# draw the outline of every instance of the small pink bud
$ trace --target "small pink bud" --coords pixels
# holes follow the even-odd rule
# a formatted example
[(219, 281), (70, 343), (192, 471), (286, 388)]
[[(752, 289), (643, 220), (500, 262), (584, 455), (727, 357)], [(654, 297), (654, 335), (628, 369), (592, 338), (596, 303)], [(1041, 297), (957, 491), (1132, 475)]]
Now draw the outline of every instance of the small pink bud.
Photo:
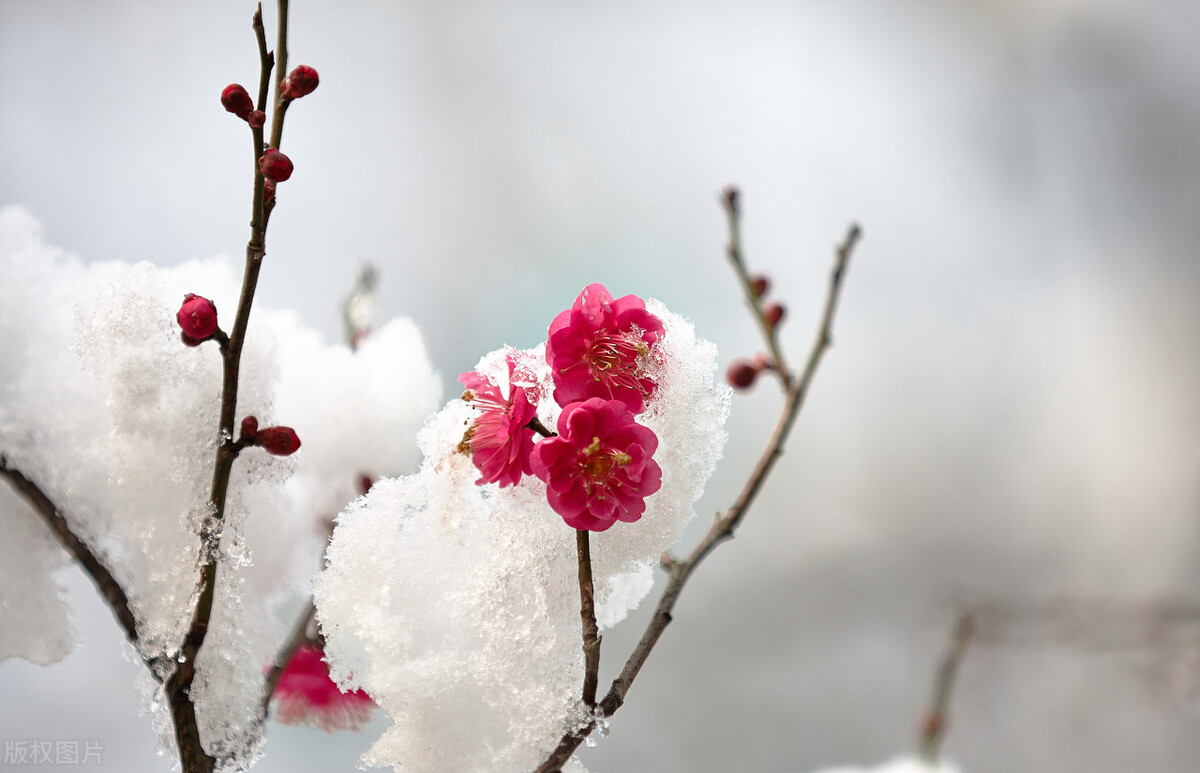
[(222, 91), (221, 102), (227, 111), (234, 114), (245, 121), (254, 109), (253, 101), (244, 87), (239, 84), (234, 83), (229, 85)]
[(319, 78), (316, 70), (306, 65), (299, 65), (284, 80), (282, 84), (282, 93), (285, 99), (297, 99), (311, 93), (318, 86)]
[(250, 440), (254, 439), (257, 434), (258, 428), (258, 422), (256, 417), (252, 416), (247, 416), (242, 421), (240, 431), (242, 439)]
[(264, 126), (266, 117), (264, 112), (260, 110), (254, 110), (247, 115), (247, 120), (251, 128), (260, 128)]
[(299, 437), (292, 428), (281, 426), (262, 428), (256, 434), (256, 443), (269, 453), (278, 456), (289, 456), (300, 448), (301, 443)]
[(764, 316), (769, 325), (773, 328), (777, 326), (783, 319), (786, 313), (786, 309), (781, 303), (772, 303), (764, 308)]
[(761, 298), (766, 295), (770, 288), (770, 281), (765, 275), (755, 275), (750, 279), (751, 288), (754, 294), (755, 298)]
[(275, 183), (269, 180), (266, 180), (264, 186), (264, 203), (268, 203), (274, 201), (276, 189)]
[(274, 183), (286, 181), (293, 174), (293, 165), (289, 158), (276, 149), (268, 147), (259, 160), (259, 167), (261, 172), (266, 179)]
[[(217, 328), (217, 312), (214, 304), (209, 300), (200, 296), (188, 293), (177, 314), (177, 321), (185, 335), (198, 343), (212, 336)], [(197, 345), (189, 343), (185, 338), (184, 342), (190, 345)]]
[(745, 359), (737, 359), (732, 362), (729, 367), (726, 374), (727, 382), (733, 387), (737, 389), (745, 389), (751, 386), (756, 379), (761, 369), (754, 363)]

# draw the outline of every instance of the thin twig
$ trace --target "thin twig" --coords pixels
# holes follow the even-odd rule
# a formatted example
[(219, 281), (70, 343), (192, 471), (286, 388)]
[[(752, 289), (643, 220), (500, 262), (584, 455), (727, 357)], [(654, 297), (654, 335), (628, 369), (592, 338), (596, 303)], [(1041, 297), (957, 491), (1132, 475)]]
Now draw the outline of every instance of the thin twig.
[(577, 529), (577, 548), (579, 581), (581, 600), (582, 643), (585, 660), (585, 672), (582, 693), (582, 701), (590, 710), (596, 706), (601, 639), (599, 635), (595, 611), (593, 579), (590, 553), (589, 532), (584, 529)]
[(747, 305), (759, 327), (765, 343), (771, 353), (773, 370), (778, 373), (785, 389), (790, 388), (792, 375), (786, 364), (777, 333), (777, 327), (767, 320), (761, 298), (753, 287), (753, 281), (744, 262), (740, 231), (740, 220), (739, 191), (732, 186), (724, 190), (720, 199), (727, 218), (728, 236), (727, 255), (740, 281)]
[(41, 487), (16, 468), (10, 465), (6, 457), (0, 453), (0, 475), (7, 479), (12, 487), (42, 518), (63, 547), (91, 578), (108, 604), (131, 643), (136, 644), (139, 639), (136, 620), (129, 605), (127, 594), (108, 568), (72, 530), (62, 511), (48, 496)]
[(941, 741), (943, 740), (948, 722), (948, 711), (957, 675), (968, 648), (974, 629), (973, 618), (968, 610), (963, 610), (955, 622), (936, 674), (934, 688), (929, 708), (925, 712), (921, 725), (919, 741), (920, 755), (934, 765), (939, 758)]
[[(804, 368), (798, 379), (782, 371), (784, 384), (790, 384), (780, 418), (771, 439), (734, 504), (715, 520), (708, 533), (685, 560), (663, 561), (669, 580), (657, 607), (641, 638), (598, 708), (603, 717), (612, 716), (623, 704), (627, 693), (655, 645), (672, 618), (671, 612), (687, 581), (696, 568), (716, 546), (730, 539), (759, 492), (772, 468), (783, 452), (783, 447), (804, 401), (823, 354), (832, 344), (831, 330), (841, 290), (844, 272), (861, 234), (861, 228), (856, 224), (851, 226), (836, 253), (825, 303), (817, 334)], [(537, 773), (557, 772), (595, 727), (595, 719), (573, 732), (565, 733), (556, 748), (537, 769)], [(735, 265), (741, 277), (745, 271), (739, 248)], [(736, 194), (733, 198), (736, 212)]]

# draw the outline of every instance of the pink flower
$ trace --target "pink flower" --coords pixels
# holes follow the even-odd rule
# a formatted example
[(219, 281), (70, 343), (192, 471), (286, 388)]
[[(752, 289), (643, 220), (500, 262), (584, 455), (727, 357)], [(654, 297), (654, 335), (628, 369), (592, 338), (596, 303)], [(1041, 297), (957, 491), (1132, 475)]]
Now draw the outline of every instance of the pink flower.
[(369, 719), (374, 703), (368, 695), (360, 690), (343, 693), (332, 680), (321, 649), (305, 644), (298, 648), (282, 672), (274, 692), (276, 703), (276, 720), (285, 725), (308, 724), (329, 732), (358, 729)]
[(661, 337), (664, 327), (658, 318), (646, 311), (644, 302), (635, 295), (627, 295), (615, 301), (602, 284), (592, 284), (584, 289), (571, 308), (559, 314), (550, 325), (545, 359), (551, 368), (555, 387), (554, 398), (562, 406), (595, 397), (619, 400), (636, 414), (644, 410), (646, 399), (655, 391), (655, 382), (645, 374), (644, 362), (652, 347)]
[(558, 436), (539, 442), (533, 451), (531, 462), (534, 474), (547, 484), (547, 495), (550, 506), (573, 528), (604, 532), (617, 521), (635, 522), (644, 514), (646, 497), (658, 491), (661, 485), (661, 469), (652, 457), (659, 441), (650, 429), (635, 422), (633, 413), (622, 401), (591, 398), (565, 406), (558, 420)]
[(515, 365), (513, 357), (509, 356), (507, 360), (509, 384), (508, 396), (502, 395), (499, 387), (477, 372), (460, 374), (459, 381), (467, 387), (462, 397), (483, 412), (470, 425), (459, 446), (459, 451), (470, 455), (481, 476), (475, 484), (498, 482), (501, 487), (517, 484), (523, 474), (531, 474), (530, 455), (534, 448), (533, 433), (527, 426), (536, 416), (536, 408), (530, 403), (524, 388), (511, 384)]

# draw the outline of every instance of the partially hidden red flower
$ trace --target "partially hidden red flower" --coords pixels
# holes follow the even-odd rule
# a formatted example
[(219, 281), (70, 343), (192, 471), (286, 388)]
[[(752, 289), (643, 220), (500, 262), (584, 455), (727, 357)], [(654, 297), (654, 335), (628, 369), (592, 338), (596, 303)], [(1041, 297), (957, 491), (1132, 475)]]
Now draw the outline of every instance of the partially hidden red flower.
[(305, 96), (315, 90), (319, 83), (319, 79), (317, 71), (311, 67), (304, 65), (299, 65), (291, 71), (282, 84), (282, 94), (287, 99), (295, 99)]
[(177, 314), (177, 321), (184, 335), (197, 343), (209, 338), (216, 331), (218, 323), (215, 305), (210, 300), (189, 292), (185, 297)]
[(658, 491), (661, 485), (661, 469), (652, 457), (659, 441), (652, 430), (635, 422), (633, 413), (622, 401), (592, 398), (565, 406), (556, 425), (559, 435), (539, 442), (534, 449), (531, 460), (534, 475), (546, 483), (549, 504), (572, 528), (603, 532), (618, 521), (636, 522), (645, 511), (645, 498)]
[(289, 456), (301, 447), (301, 442), (297, 434), (292, 428), (284, 426), (273, 426), (256, 430), (254, 437), (254, 443), (273, 455), (282, 456)]
[(305, 644), (298, 648), (283, 670), (274, 692), (276, 703), (276, 718), (281, 724), (292, 725), (305, 724), (317, 727), (327, 732), (358, 729), (368, 721), (375, 704), (368, 695), (360, 690), (343, 693), (332, 680), (321, 649)]
[(273, 183), (283, 182), (290, 178), (294, 170), (293, 164), (286, 155), (274, 148), (267, 148), (259, 160), (260, 171), (267, 180)]
[(470, 454), (472, 461), (481, 474), (476, 485), (497, 482), (503, 487), (517, 484), (523, 474), (531, 475), (530, 456), (534, 448), (533, 433), (527, 426), (536, 416), (536, 408), (529, 400), (524, 388), (511, 384), (515, 365), (513, 357), (509, 356), (507, 360), (509, 386), (507, 395), (502, 394), (500, 387), (479, 373), (470, 372), (460, 375), (459, 380), (467, 388), (462, 397), (482, 412), (470, 424), (459, 446), (461, 452)]
[(645, 363), (652, 346), (661, 338), (664, 329), (660, 320), (646, 310), (643, 299), (631, 294), (615, 300), (602, 284), (591, 284), (582, 291), (571, 309), (561, 312), (550, 325), (545, 358), (552, 371), (555, 400), (562, 406), (591, 398), (619, 400), (632, 412), (639, 413), (645, 409), (645, 400), (652, 395), (657, 384), (645, 373)]
[(253, 101), (244, 87), (234, 82), (223, 89), (220, 101), (227, 111), (244, 120), (248, 120), (249, 115), (255, 109)]

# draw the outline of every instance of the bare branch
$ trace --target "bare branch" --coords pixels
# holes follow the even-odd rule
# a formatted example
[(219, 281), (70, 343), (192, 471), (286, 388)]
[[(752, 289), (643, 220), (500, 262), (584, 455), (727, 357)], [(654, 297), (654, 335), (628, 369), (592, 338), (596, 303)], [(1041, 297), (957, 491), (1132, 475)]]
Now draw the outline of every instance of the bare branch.
[(934, 688), (929, 708), (925, 712), (921, 726), (919, 744), (921, 756), (935, 764), (939, 757), (941, 744), (947, 728), (949, 703), (952, 696), (957, 675), (973, 634), (974, 624), (970, 612), (964, 609), (955, 622), (936, 674)]
[(91, 578), (115, 615), (130, 642), (136, 644), (138, 637), (136, 620), (129, 605), (127, 594), (106, 566), (72, 530), (62, 511), (45, 493), (41, 487), (16, 468), (11, 466), (5, 456), (0, 453), (0, 475), (7, 479), (10, 485), (41, 517), (62, 546)]

